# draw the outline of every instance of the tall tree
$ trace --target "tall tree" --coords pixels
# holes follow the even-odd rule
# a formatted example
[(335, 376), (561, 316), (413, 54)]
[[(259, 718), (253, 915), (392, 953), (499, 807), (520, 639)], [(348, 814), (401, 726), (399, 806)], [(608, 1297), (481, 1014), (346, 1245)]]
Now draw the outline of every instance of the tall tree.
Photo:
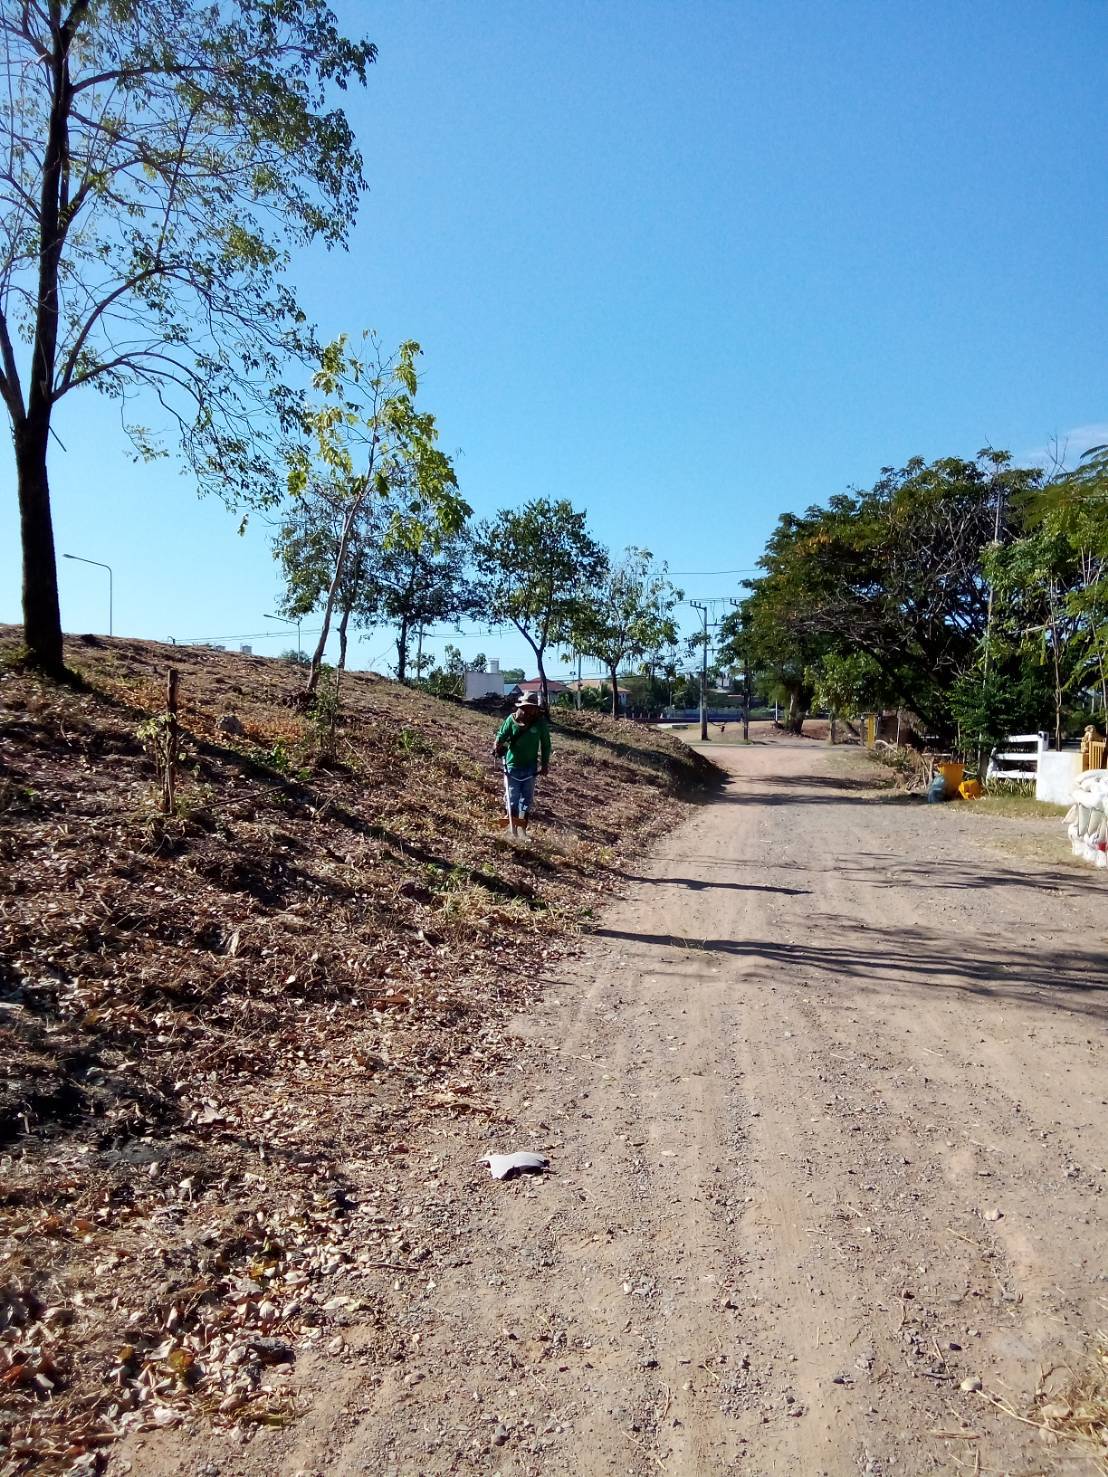
[(1007, 544), (1018, 527), (1020, 502), (1039, 485), (1039, 473), (1013, 467), (1007, 453), (986, 451), (973, 461), (947, 457), (929, 464), (916, 457), (899, 470), (886, 468), (871, 491), (831, 498), (825, 507), (810, 507), (803, 515), (783, 514), (759, 562), (764, 574), (746, 584), (750, 593), (739, 612), (725, 623), (737, 657), (749, 654), (752, 667), (788, 695), (790, 727), (797, 727), (812, 696), (812, 675), (829, 652), (844, 658), (861, 651), (881, 668), (898, 699), (916, 710), (935, 733), (952, 727), (950, 696), (956, 678), (974, 664), (989, 623), (989, 588), (984, 574), (983, 551), (990, 543)]
[(665, 563), (658, 565), (649, 551), (629, 546), (621, 562), (610, 566), (596, 588), (577, 606), (569, 633), (574, 649), (603, 663), (610, 674), (612, 716), (618, 716), (620, 699), (619, 667), (629, 660), (635, 660), (672, 644), (677, 640), (677, 626), (672, 612), (683, 594), (671, 584)]
[(463, 530), (447, 537), (431, 538), (424, 523), (406, 523), (402, 520), (391, 530), (371, 568), (370, 594), (377, 617), (396, 626), (397, 679), (404, 682), (408, 677), (412, 634), (429, 625), (455, 622), (475, 611), (474, 593), (465, 573), (470, 544)]
[(607, 567), (606, 553), (587, 531), (585, 514), (574, 509), (568, 500), (535, 499), (517, 510), (502, 510), (495, 519), (481, 523), (475, 535), (474, 554), (480, 611), (491, 625), (513, 624), (527, 642), (535, 655), (543, 702), (549, 700), (544, 658), (550, 644), (566, 641), (583, 603), (596, 588)]
[(0, 392), (12, 426), (22, 527), (24, 636), (31, 657), (49, 670), (62, 667), (62, 640), (47, 462), (54, 408), (70, 392), (89, 386), (122, 403), (125, 424), (142, 455), (160, 455), (160, 443), (128, 416), (131, 399), (144, 391), (167, 412), (200, 483), (235, 501), (274, 496), (274, 459), (261, 427), (289, 408), (279, 380), (283, 359), (304, 346), (304, 322), (284, 275), (291, 248), (319, 237), (329, 245), (345, 241), (363, 186), (360, 158), (344, 113), (327, 105), (329, 88), (363, 81), (376, 49), (344, 38), (325, 0), (146, 0), (3, 0), (0, 16), (6, 84), (0, 102)]
[(450, 458), (438, 448), (435, 416), (416, 409), (418, 343), (407, 341), (388, 354), (374, 333), (363, 334), (364, 358), (349, 351), (343, 336), (324, 349), (313, 384), (321, 399), (317, 406), (303, 410), (302, 422), (306, 435), (289, 449), (289, 493), (307, 509), (315, 509), (324, 528), (338, 529), (331, 539), (333, 557), (322, 605), (322, 625), (312, 660), (307, 692), (315, 692), (334, 613), (347, 578), (352, 552), (366, 548), (371, 539), (359, 535), (359, 524), (374, 515), (378, 501), (386, 501), (392, 512), (384, 542), (406, 550), (435, 549), (442, 538), (457, 536), (471, 511), (458, 492), (457, 479)]
[[(330, 587), (342, 538), (345, 514), (342, 503), (326, 496), (326, 488), (318, 483), (285, 507), (273, 545), (285, 580), (285, 594), (280, 603), (281, 612), (290, 619), (301, 619), (323, 607)], [(372, 563), (384, 533), (383, 522), (369, 529), (367, 517), (351, 532), (335, 601), (339, 644), (338, 669), (345, 669), (348, 651), (349, 627), (353, 616), (372, 609)]]

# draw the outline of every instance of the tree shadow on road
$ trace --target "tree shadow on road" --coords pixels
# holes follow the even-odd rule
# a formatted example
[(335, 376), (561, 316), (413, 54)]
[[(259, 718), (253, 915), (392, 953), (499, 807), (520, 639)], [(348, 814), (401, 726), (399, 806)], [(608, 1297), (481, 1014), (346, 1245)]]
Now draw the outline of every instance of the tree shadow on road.
[(775, 893), (789, 896), (810, 895), (810, 889), (733, 881), (714, 881), (702, 878), (665, 876), (651, 877), (624, 873), (620, 875), (625, 882), (654, 885), (681, 887), (691, 891), (731, 890), (747, 892)]
[(1089, 898), (1091, 886), (1101, 885), (1096, 873), (1070, 873), (1056, 870), (1028, 872), (1005, 866), (978, 867), (943, 861), (907, 862), (874, 854), (857, 854), (856, 864), (840, 863), (836, 869), (838, 875), (872, 886), (885, 889), (936, 890), (986, 890), (1016, 887), (1041, 892), (1058, 892), (1074, 897)]
[(790, 942), (768, 939), (686, 939), (676, 935), (640, 933), (602, 927), (593, 931), (596, 936), (668, 949), (712, 953), (761, 963), (792, 982), (847, 982), (874, 990), (914, 988), (929, 991), (956, 991), (1009, 1002), (1055, 1006), (1098, 1017), (1108, 1016), (1108, 982), (1101, 950), (1070, 947), (1048, 952), (994, 937), (956, 938), (924, 928), (862, 928), (852, 919), (821, 924), (818, 942)]
[(754, 868), (759, 878), (775, 872), (801, 878), (811, 874), (832, 872), (838, 877), (862, 886), (905, 891), (988, 890), (999, 888), (1022, 888), (1034, 893), (1058, 894), (1076, 899), (1089, 899), (1091, 888), (1105, 887), (1104, 879), (1096, 872), (1049, 870), (1025, 871), (1002, 865), (975, 866), (943, 860), (909, 862), (883, 854), (854, 853), (854, 860), (836, 860), (812, 866), (758, 859), (740, 860), (708, 855), (682, 855), (681, 861), (696, 868)]

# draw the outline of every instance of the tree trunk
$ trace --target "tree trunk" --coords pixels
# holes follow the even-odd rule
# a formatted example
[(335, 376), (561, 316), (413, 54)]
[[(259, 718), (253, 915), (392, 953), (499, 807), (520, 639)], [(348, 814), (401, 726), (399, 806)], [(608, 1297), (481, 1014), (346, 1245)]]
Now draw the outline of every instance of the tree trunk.
[(535, 650), (540, 688), (540, 700), (544, 708), (549, 707), (548, 692), (548, 682), (544, 665), (544, 648), (534, 648)]
[(1062, 723), (1063, 693), (1060, 669), (1060, 659), (1055, 642), (1053, 660), (1055, 688), (1055, 747), (1059, 752), (1062, 748)]
[(62, 638), (55, 549), (47, 470), (48, 424), (43, 416), (41, 427), (31, 424), (29, 418), (16, 428), (14, 436), (17, 471), (23, 565), (22, 594), (25, 644), (33, 661), (45, 670), (59, 676), (64, 671)]
[(349, 605), (344, 608), (338, 630), (340, 648), (338, 662), (338, 670), (345, 670), (348, 646), (348, 626), (351, 614), (351, 608)]
[(618, 718), (620, 714), (618, 676), (616, 667), (609, 668), (610, 672), (612, 689), (611, 708), (611, 717)]
[(330, 630), (330, 626), (339, 587), (342, 578), (351, 536), (356, 520), (365, 500), (365, 489), (353, 500), (345, 518), (336, 556), (334, 570), (324, 607), (322, 625), (318, 642), (312, 657), (310, 673), (306, 691), (309, 696), (314, 695)]
[(402, 682), (406, 681), (407, 665), (408, 635), (408, 618), (402, 616), (398, 633), (397, 642), (398, 661), (397, 666), (397, 681)]
[(802, 733), (803, 723), (806, 716), (806, 709), (802, 699), (802, 692), (798, 689), (788, 690), (788, 702), (785, 725), (786, 731), (798, 736)]
[(43, 158), (39, 207), (38, 290), (26, 416), (14, 426), (23, 559), (24, 638), (31, 658), (45, 669), (59, 675), (64, 669), (55, 551), (47, 470), (47, 456), (59, 320), (59, 271), (67, 226), (62, 217), (62, 202), (68, 198), (68, 116), (72, 100), (68, 61), (73, 36), (84, 19), (90, 0), (76, 0), (64, 25), (51, 7), (51, 50), (40, 59), (47, 64), (51, 105)]

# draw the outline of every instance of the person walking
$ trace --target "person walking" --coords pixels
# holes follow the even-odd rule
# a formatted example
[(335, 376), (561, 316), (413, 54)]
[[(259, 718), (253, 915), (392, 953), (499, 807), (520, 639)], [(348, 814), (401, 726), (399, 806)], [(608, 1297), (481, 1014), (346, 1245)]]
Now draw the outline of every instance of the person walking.
[(518, 702), (513, 713), (506, 718), (498, 731), (494, 744), (494, 754), (504, 760), (507, 812), (502, 824), (526, 831), (530, 812), (533, 806), (535, 783), (539, 774), (546, 775), (551, 755), (551, 738), (549, 722), (538, 693), (526, 693)]

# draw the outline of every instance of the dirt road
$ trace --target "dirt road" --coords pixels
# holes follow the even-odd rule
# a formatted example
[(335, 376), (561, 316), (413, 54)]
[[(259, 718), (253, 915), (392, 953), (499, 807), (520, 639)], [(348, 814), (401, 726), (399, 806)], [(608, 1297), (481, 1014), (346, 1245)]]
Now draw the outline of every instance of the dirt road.
[[(957, 1470), (1015, 1474), (1094, 1470), (990, 1402), (1027, 1410), (1043, 1368), (1080, 1355), (1108, 1321), (1105, 901), (1105, 877), (1006, 854), (992, 843), (998, 825), (960, 811), (883, 801), (859, 757), (798, 740), (718, 751), (732, 777), (723, 796), (696, 813), (629, 882), (573, 969), (547, 981), (543, 1004), (516, 1025), (519, 1070), (493, 1086), (504, 1121), (487, 1128), (460, 1125), (408, 1161), (396, 1229), (419, 1248), (418, 1271), (377, 1274), (404, 1335), (385, 1365), (377, 1333), (357, 1320), (299, 1360), (293, 1381), (309, 1408), (297, 1426), (252, 1437), (141, 1436), (123, 1454), (138, 1472), (461, 1474), (909, 1474)], [(495, 1184), (474, 1163), (482, 1152), (529, 1147), (549, 1154), (554, 1172), (542, 1180)]]

